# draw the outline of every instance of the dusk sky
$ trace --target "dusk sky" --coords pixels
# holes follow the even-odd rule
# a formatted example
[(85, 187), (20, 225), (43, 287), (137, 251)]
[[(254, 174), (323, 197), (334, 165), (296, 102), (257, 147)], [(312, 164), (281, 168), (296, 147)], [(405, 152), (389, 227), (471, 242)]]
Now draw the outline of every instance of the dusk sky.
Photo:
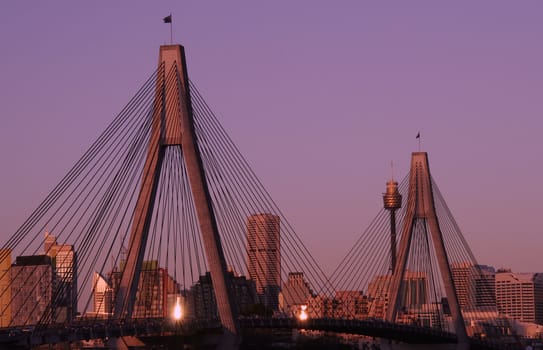
[(541, 224), (543, 192), (543, 2), (539, 1), (277, 1), (33, 1), (8, 1), (0, 3), (0, 165), (0, 218), (2, 243), (6, 241), (156, 69), (159, 46), (170, 42), (170, 27), (161, 20), (172, 12), (174, 42), (186, 46), (189, 74), (251, 166), (317, 260), (330, 272), (381, 208), (385, 183), (391, 177), (390, 162), (394, 161), (395, 178), (403, 178), (409, 170), (411, 152), (418, 150), (417, 131), (422, 135), (422, 150), (428, 152), (433, 176), (479, 262), (520, 272), (543, 272), (543, 230)]

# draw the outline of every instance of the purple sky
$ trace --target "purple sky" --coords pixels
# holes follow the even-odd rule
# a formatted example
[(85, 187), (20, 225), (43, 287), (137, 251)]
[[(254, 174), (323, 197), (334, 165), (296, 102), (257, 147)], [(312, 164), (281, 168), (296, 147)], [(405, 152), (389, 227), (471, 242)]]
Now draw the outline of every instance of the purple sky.
[(156, 66), (159, 45), (169, 42), (170, 30), (161, 18), (173, 12), (174, 41), (187, 47), (189, 73), (240, 149), (319, 262), (328, 270), (333, 269), (382, 206), (381, 194), (390, 175), (390, 161), (394, 161), (398, 178), (407, 174), (411, 152), (417, 150), (416, 134), (420, 130), (434, 177), (480, 263), (509, 267), (517, 271), (543, 271), (541, 213), (543, 158), (543, 1), (457, 1), (453, 3), (429, 1), (346, 1), (342, 2), (296, 1), (188, 1), (44, 2), (14, 1), (0, 3), (0, 163), (0, 219), (3, 241), (9, 237), (134, 94)]

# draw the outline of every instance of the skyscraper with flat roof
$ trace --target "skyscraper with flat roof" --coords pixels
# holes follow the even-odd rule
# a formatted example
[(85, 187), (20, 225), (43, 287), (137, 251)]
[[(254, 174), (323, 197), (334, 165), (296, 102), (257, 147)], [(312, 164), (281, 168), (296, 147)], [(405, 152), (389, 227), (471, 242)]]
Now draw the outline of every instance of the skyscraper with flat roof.
[(419, 307), (423, 305), (428, 303), (428, 276), (426, 272), (420, 271), (406, 271), (404, 275), (404, 288), (402, 298), (402, 304), (406, 307)]
[(451, 271), (459, 303), (464, 311), (472, 311), (478, 309), (484, 308), (488, 310), (496, 307), (495, 294), (495, 273), (493, 267), (484, 265), (475, 265), (470, 262), (455, 262), (451, 264)]
[(47, 256), (51, 257), (56, 269), (56, 281), (55, 304), (57, 308), (57, 322), (71, 321), (75, 318), (77, 311), (77, 256), (73, 245), (63, 244), (58, 244), (55, 236), (45, 232), (44, 249)]
[(464, 309), (473, 308), (475, 305), (475, 293), (473, 275), (475, 268), (472, 262), (453, 262), (451, 265), (451, 270), (452, 276), (454, 283), (459, 304)]
[[(402, 308), (414, 308), (421, 307), (429, 302), (429, 297), (428, 276), (426, 272), (420, 271), (410, 271), (408, 270), (404, 272), (403, 285), (401, 291), (401, 304)], [(367, 292), (368, 296), (368, 313), (370, 317), (383, 318), (385, 317), (389, 304), (390, 291), (392, 280), (392, 275), (378, 275), (369, 283)]]
[(281, 279), (280, 250), (280, 217), (266, 212), (249, 216), (247, 220), (247, 246), (248, 260), (247, 262), (249, 278), (255, 281), (257, 294), (264, 305), (274, 310), (278, 310), (278, 296), (280, 291)]
[[(169, 275), (168, 270), (159, 266), (159, 260), (144, 260), (141, 266), (140, 277), (135, 297), (135, 301), (132, 313), (132, 318), (146, 318), (167, 317), (171, 315), (176, 298), (181, 292), (181, 288), (179, 284), (173, 277)], [(113, 290), (115, 296), (119, 287), (122, 276), (122, 271), (125, 267), (125, 261), (121, 261), (121, 266), (108, 274), (107, 282)], [(112, 312), (107, 309), (106, 312)]]
[(12, 316), (12, 326), (33, 325), (43, 322), (51, 321), (56, 319), (55, 305), (52, 301), (56, 273), (54, 265), (51, 258), (46, 255), (33, 255), (31, 256), (18, 256), (15, 263), (11, 267), (11, 284), (13, 297), (11, 302)]

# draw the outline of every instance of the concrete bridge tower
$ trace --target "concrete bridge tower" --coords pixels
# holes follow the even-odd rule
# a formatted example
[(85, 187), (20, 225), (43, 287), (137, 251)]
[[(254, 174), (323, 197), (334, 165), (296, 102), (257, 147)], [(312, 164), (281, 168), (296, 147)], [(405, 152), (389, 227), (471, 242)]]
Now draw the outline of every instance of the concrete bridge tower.
[(230, 339), (238, 339), (239, 330), (230, 282), (227, 272), (227, 268), (217, 225), (195, 132), (184, 48), (179, 45), (166, 45), (160, 47), (158, 75), (155, 96), (150, 138), (147, 150), (147, 154), (141, 178), (141, 186), (136, 204), (131, 230), (127, 259), (115, 300), (114, 317), (118, 319), (130, 318), (134, 307), (142, 263), (145, 253), (154, 203), (166, 148), (180, 146), (187, 171), (199, 225), (209, 266), (220, 318), (226, 335), (231, 335)]
[(412, 156), (406, 212), (405, 218), (403, 223), (401, 240), (398, 251), (398, 257), (393, 272), (389, 295), (389, 306), (387, 310), (387, 321), (395, 322), (397, 314), (401, 305), (401, 290), (407, 265), (414, 230), (416, 222), (420, 220), (426, 223), (433, 243), (438, 266), (442, 279), (458, 341), (457, 350), (464, 350), (469, 349), (469, 342), (452, 275), (451, 269), (435, 207), (427, 152), (414, 152)]

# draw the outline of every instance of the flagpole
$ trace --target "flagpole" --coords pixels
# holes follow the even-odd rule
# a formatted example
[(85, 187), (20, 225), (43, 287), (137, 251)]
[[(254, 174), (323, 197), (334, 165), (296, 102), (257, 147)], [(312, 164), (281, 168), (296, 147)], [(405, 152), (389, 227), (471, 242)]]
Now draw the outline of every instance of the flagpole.
[(173, 43), (173, 29), (172, 18), (172, 14), (170, 13), (169, 15), (163, 18), (163, 22), (165, 23), (169, 23), (170, 25), (170, 45), (174, 44)]

